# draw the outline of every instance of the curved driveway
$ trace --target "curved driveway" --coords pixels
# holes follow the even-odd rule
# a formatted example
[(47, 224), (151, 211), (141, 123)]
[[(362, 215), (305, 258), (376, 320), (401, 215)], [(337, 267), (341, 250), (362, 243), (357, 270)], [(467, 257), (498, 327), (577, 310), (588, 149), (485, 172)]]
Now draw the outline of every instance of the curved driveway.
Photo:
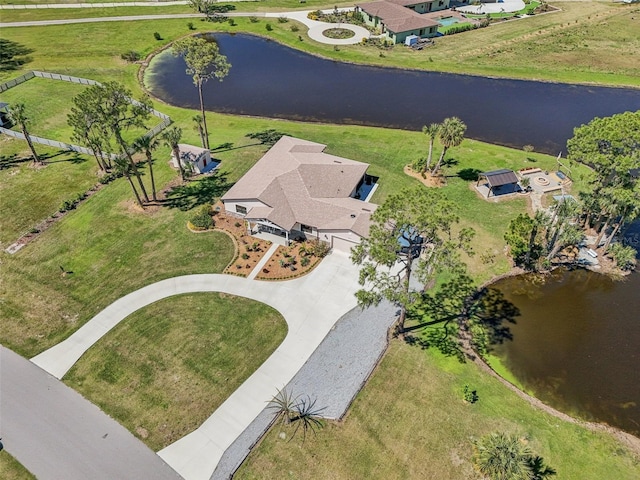
[(196, 430), (158, 453), (165, 461), (187, 480), (209, 479), (224, 452), (262, 410), (278, 389), (286, 385), (300, 369), (325, 337), (337, 320), (357, 305), (354, 294), (358, 289), (358, 270), (344, 253), (335, 252), (325, 258), (310, 274), (295, 280), (280, 282), (257, 281), (228, 275), (190, 275), (164, 280), (131, 293), (116, 301), (84, 325), (66, 340), (37, 356), (31, 361), (60, 379), (86, 351), (112, 328), (136, 310), (166, 297), (193, 292), (221, 292), (249, 298), (268, 304), (280, 312), (287, 322), (288, 332), (284, 341), (264, 363)]
[[(328, 29), (335, 28), (338, 24), (316, 21), (308, 18), (309, 11), (295, 11), (291, 12), (265, 13), (253, 13), (241, 12), (224, 14), (231, 17), (260, 16), (268, 18), (275, 18), (284, 17), (298, 21), (308, 27), (308, 36), (312, 39), (321, 43), (339, 45), (346, 45), (359, 43), (364, 38), (369, 38), (370, 32), (362, 27), (349, 24), (339, 24), (340, 28), (348, 29), (354, 32), (354, 36), (346, 39), (335, 39), (324, 36), (323, 32)], [(108, 17), (103, 17), (68, 19), (13, 22), (0, 23), (0, 28), (17, 27), (44, 26), (84, 23), (114, 22), (127, 21), (158, 20), (180, 18), (200, 18), (205, 15), (198, 13), (191, 14), (166, 14)], [(116, 3), (109, 6), (121, 6)], [(324, 12), (331, 12), (334, 10), (327, 10)], [(339, 9), (347, 11), (352, 9)]]

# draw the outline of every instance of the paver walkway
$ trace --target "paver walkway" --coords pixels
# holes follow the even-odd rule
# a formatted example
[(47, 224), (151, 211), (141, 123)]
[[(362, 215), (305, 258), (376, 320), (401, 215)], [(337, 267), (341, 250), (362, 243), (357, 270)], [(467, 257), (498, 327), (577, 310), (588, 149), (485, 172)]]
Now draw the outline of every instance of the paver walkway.
[(126, 429), (76, 392), (32, 363), (6, 348), (0, 345), (0, 427), (5, 449), (40, 480), (135, 479), (176, 480), (181, 477), (151, 450)]
[(160, 299), (179, 294), (197, 292), (221, 292), (249, 298), (262, 302), (278, 310), (288, 323), (288, 332), (284, 341), (255, 373), (248, 379), (195, 431), (159, 452), (160, 456), (187, 480), (209, 479), (223, 453), (262, 410), (278, 389), (287, 384), (305, 363), (339, 318), (356, 306), (355, 292), (358, 288), (358, 270), (344, 253), (335, 252), (328, 256), (309, 274), (294, 280), (279, 282), (264, 282), (226, 275), (191, 275), (169, 279), (147, 286), (116, 301), (83, 326), (66, 340), (37, 356), (32, 361), (56, 377), (61, 378), (86, 350), (122, 320), (135, 311)]
[(256, 265), (247, 278), (250, 280), (254, 280), (264, 266), (275, 252), (279, 246), (279, 244), (273, 243), (267, 251)]

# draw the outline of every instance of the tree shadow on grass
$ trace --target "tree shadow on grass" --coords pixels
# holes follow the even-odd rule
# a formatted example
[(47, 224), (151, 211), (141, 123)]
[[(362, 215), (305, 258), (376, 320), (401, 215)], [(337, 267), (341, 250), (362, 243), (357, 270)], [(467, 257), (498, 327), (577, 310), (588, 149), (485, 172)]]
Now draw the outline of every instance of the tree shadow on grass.
[(0, 156), (0, 170), (3, 170), (19, 166), (21, 164), (26, 163), (32, 161), (32, 157), (18, 157), (17, 154), (13, 154), (9, 155), (4, 155)]
[[(418, 346), (424, 349), (435, 347), (447, 356), (453, 356), (462, 362), (475, 357), (475, 352), (482, 354), (491, 351), (492, 347), (514, 339), (508, 324), (515, 324), (520, 312), (518, 308), (506, 298), (500, 290), (488, 286), (471, 292), (469, 282), (456, 284), (452, 281), (447, 283), (435, 294), (425, 293), (418, 308), (408, 312), (409, 318), (414, 317), (419, 323), (405, 329), (405, 341), (409, 344)], [(420, 331), (418, 336), (409, 332)]]
[(198, 206), (212, 202), (226, 192), (233, 184), (227, 181), (227, 173), (215, 173), (212, 175), (206, 176), (201, 179), (189, 182), (185, 184), (174, 187), (166, 193), (166, 198), (162, 203), (169, 208), (176, 208), (182, 211), (186, 211)]
[[(74, 164), (80, 164), (86, 162), (87, 158), (76, 152), (71, 152), (67, 150), (59, 150), (58, 152), (49, 154), (40, 155), (40, 158), (44, 161), (49, 164), (56, 163), (68, 162)], [(66, 154), (70, 156), (64, 159), (54, 160), (49, 160)]]
[(477, 181), (481, 172), (482, 171), (474, 168), (467, 168), (459, 171), (458, 170), (457, 176), (463, 180), (466, 181)]

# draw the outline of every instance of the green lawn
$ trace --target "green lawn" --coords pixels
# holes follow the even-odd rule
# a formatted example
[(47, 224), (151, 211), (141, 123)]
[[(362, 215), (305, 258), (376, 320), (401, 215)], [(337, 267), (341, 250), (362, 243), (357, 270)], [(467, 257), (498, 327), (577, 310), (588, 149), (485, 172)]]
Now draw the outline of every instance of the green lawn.
[[(336, 126), (208, 114), (212, 145), (231, 144), (233, 148), (213, 151), (222, 162), (220, 175), (183, 185), (165, 206), (141, 212), (133, 203), (129, 186), (121, 179), (103, 189), (17, 254), (0, 253), (3, 280), (0, 284), (0, 342), (28, 358), (59, 342), (116, 299), (152, 282), (182, 274), (221, 272), (234, 255), (230, 238), (220, 233), (190, 234), (185, 227), (192, 206), (215, 200), (266, 151), (244, 135), (271, 128), (328, 145), (327, 152), (372, 164), (369, 172), (382, 178), (374, 203), (402, 187), (418, 183), (404, 174), (401, 168), (427, 153), (427, 138), (421, 133), (365, 127)], [(473, 367), (394, 342), (390, 352), (356, 401), (345, 422), (328, 426), (303, 447), (280, 441), (274, 429), (241, 472), (241, 478), (273, 478), (287, 471), (292, 478), (471, 478), (470, 440), (495, 429), (526, 435), (535, 451), (566, 478), (638, 478), (638, 464), (617, 442), (534, 411), (497, 382)], [(295, 47), (338, 60), (436, 70), (554, 80), (640, 85), (640, 68), (635, 60), (640, 47), (631, 18), (638, 7), (594, 1), (585, 10), (577, 1), (561, 4), (564, 11), (438, 39), (435, 46), (418, 53), (398, 46), (380, 58), (378, 49), (361, 46), (334, 48), (299, 39), (289, 23), (271, 21), (273, 32), (266, 31), (264, 18), (255, 24), (239, 18), (235, 27), (194, 21), (198, 30), (251, 31)], [(194, 296), (168, 299), (126, 321), (77, 366), (68, 379), (106, 409), (152, 445), (163, 445), (177, 434), (165, 431), (161, 419), (171, 407), (170, 395), (184, 395), (200, 379), (199, 366), (186, 364), (192, 353), (165, 355), (163, 338), (191, 348), (208, 367), (214, 360), (198, 347), (213, 339), (198, 334), (212, 327), (204, 313), (214, 300)], [(133, 49), (145, 56), (188, 32), (186, 19), (3, 29), (2, 36), (33, 49), (33, 60), (18, 72), (0, 72), (1, 81), (33, 68), (101, 80), (119, 80), (139, 95), (138, 64), (126, 64), (119, 55)], [(536, 158), (535, 167), (554, 168), (554, 158), (467, 140), (448, 154), (446, 195), (460, 205), (461, 223), (477, 228), (476, 251), (496, 253), (495, 262), (486, 265), (474, 259), (470, 270), (479, 282), (509, 269), (502, 237), (508, 221), (526, 208), (523, 199), (491, 203), (480, 200), (458, 173), (470, 169), (520, 168), (529, 165), (528, 157)], [(2, 245), (55, 210), (61, 201), (95, 183), (95, 161), (75, 163), (62, 154), (50, 160), (66, 160), (35, 171), (26, 164), (10, 165), (12, 155), (25, 152), (24, 142), (0, 138), (1, 237)], [(183, 142), (199, 144), (191, 119), (196, 112), (155, 103), (156, 108), (170, 115), (184, 133)], [(177, 174), (167, 166), (169, 151), (165, 146), (155, 154), (158, 186), (166, 186)], [(460, 402), (465, 382), (479, 391), (480, 403), (471, 407)], [(193, 417), (206, 418), (217, 401), (194, 404)], [(185, 331), (173, 327), (167, 312), (192, 312), (183, 318)], [(254, 305), (237, 316), (246, 322), (268, 310)], [(198, 423), (176, 418), (175, 428), (186, 432)], [(291, 0), (256, 5), (256, 8), (293, 7)], [(167, 393), (168, 371), (181, 371)], [(228, 298), (209, 310), (229, 311)], [(146, 384), (126, 403), (127, 390)], [(573, 171), (578, 190), (584, 169)], [(58, 127), (42, 122), (44, 136)], [(241, 354), (243, 346), (229, 344), (230, 350)], [(148, 351), (132, 347), (144, 343)], [(156, 30), (165, 40), (154, 40)]]
[[(603, 479), (632, 480), (640, 476), (640, 461), (606, 434), (592, 432), (584, 428), (561, 421), (536, 409), (472, 364), (463, 364), (432, 351), (424, 351), (394, 340), (382, 362), (369, 382), (357, 397), (343, 422), (329, 424), (315, 435), (309, 433), (303, 445), (300, 433), (290, 441), (291, 427), (273, 427), (234, 477), (240, 479), (294, 478), (299, 479), (394, 479), (427, 478), (452, 480), (478, 478), (471, 464), (471, 441), (493, 431), (509, 432), (527, 439), (530, 447), (558, 472), (558, 479), (599, 480)], [(463, 390), (465, 383), (478, 392), (479, 400), (475, 405), (463, 402)], [(287, 435), (286, 441), (278, 436), (283, 429)]]
[[(381, 57), (378, 48), (359, 45), (341, 47), (337, 52), (331, 45), (318, 44), (304, 36), (305, 27), (301, 26), (299, 32), (291, 32), (292, 22), (281, 24), (275, 19), (260, 19), (258, 23), (252, 23), (246, 18), (236, 18), (236, 26), (194, 20), (197, 31), (213, 30), (257, 33), (307, 52), (342, 61), (460, 73), (557, 81), (640, 86), (640, 65), (636, 60), (640, 51), (640, 38), (636, 33), (639, 6), (595, 0), (587, 2), (555, 2), (561, 11), (510, 22), (505, 22), (464, 33), (438, 38), (435, 45), (418, 52), (399, 45)], [(191, 33), (187, 27), (188, 19), (174, 19), (132, 22), (54, 26), (38, 28), (5, 28), (2, 36), (34, 49), (34, 61), (26, 67), (74, 74), (91, 78), (109, 76), (133, 86), (137, 65), (127, 65), (119, 59), (121, 53), (134, 49), (145, 56), (177, 37)], [(50, 13), (60, 18), (70, 15), (65, 10)], [(164, 40), (154, 40), (154, 32), (160, 33)], [(11, 21), (10, 14), (3, 12), (4, 21)], [(269, 22), (274, 29), (269, 33), (264, 26)], [(289, 9), (301, 7), (289, 0)], [(250, 3), (237, 5), (248, 8), (255, 4)], [(297, 39), (301, 33), (304, 41)], [(262, 4), (257, 8), (269, 8)]]
[(1, 451), (0, 454), (0, 470), (3, 480), (35, 480), (35, 477), (18, 462), (18, 461), (5, 451)]
[(214, 293), (200, 293), (184, 295), (162, 300), (135, 313), (123, 321), (86, 353), (64, 378), (66, 383), (120, 422), (156, 452), (194, 430), (258, 368), (284, 339), (287, 329), (285, 321), (278, 312), (269, 307), (249, 299)]

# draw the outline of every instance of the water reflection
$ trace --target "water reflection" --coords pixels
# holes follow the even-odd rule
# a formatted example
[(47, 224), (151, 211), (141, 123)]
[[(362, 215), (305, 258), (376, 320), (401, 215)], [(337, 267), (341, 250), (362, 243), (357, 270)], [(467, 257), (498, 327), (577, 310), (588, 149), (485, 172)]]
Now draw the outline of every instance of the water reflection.
[(513, 340), (497, 347), (497, 353), (504, 358), (510, 370), (542, 400), (564, 411), (616, 426), (636, 435), (640, 435), (640, 371), (639, 367), (640, 324), (638, 313), (640, 309), (640, 297), (637, 293), (640, 286), (640, 274), (634, 274), (624, 281), (615, 281), (603, 275), (583, 270), (554, 272), (545, 282), (541, 282), (534, 276), (515, 277), (497, 282), (494, 286), (502, 291), (520, 310), (521, 316), (511, 328)]

